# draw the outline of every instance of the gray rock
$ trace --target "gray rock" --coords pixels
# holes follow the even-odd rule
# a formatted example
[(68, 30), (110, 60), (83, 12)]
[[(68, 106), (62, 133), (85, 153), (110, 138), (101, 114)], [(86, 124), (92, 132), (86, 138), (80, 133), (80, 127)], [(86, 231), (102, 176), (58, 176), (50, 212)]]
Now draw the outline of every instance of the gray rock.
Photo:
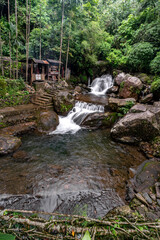
[(114, 126), (111, 130), (111, 136), (115, 139), (122, 142), (131, 143), (143, 141), (148, 141), (152, 139), (160, 133), (160, 126), (157, 120), (157, 115), (149, 111), (145, 111), (147, 112), (133, 113), (129, 113), (116, 123)]
[(41, 112), (37, 121), (38, 121), (38, 130), (41, 132), (47, 132), (45, 133), (52, 131), (54, 131), (58, 125), (59, 123), (59, 119), (57, 114), (53, 111), (43, 111), (45, 112)]
[(154, 221), (158, 219), (159, 218), (156, 214), (151, 212), (147, 212), (146, 215), (146, 216), (149, 220)]
[(156, 194), (157, 198), (159, 198), (160, 200), (160, 182), (156, 182), (158, 183), (155, 183)]
[(18, 138), (13, 136), (7, 135), (0, 135), (0, 155), (3, 155), (8, 154), (12, 152), (13, 152), (19, 148), (21, 144), (21, 140)]
[(148, 103), (152, 101), (153, 99), (153, 94), (151, 93), (141, 98), (140, 102), (143, 103)]
[(129, 102), (133, 102), (134, 105), (136, 102), (137, 101), (133, 98), (129, 98), (123, 99), (114, 98), (110, 97), (108, 101), (109, 108), (114, 111), (116, 111), (119, 107), (123, 107), (127, 105)]
[(115, 79), (115, 82), (119, 87), (122, 81), (123, 82), (125, 78), (126, 74), (122, 72), (123, 73), (118, 74)]
[(160, 207), (160, 199), (157, 199), (157, 202)]
[(144, 192), (146, 193), (143, 193), (143, 196), (148, 203), (151, 204), (152, 204), (152, 200), (148, 194), (149, 193)]
[(156, 195), (152, 193), (150, 193), (150, 196), (153, 201), (156, 201)]

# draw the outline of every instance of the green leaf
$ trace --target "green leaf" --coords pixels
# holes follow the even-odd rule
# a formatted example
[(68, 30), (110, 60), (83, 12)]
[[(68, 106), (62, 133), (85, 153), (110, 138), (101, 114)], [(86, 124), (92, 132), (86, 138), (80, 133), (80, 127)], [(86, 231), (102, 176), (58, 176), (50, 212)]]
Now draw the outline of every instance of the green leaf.
[(89, 231), (87, 230), (82, 240), (91, 240), (91, 237)]
[(15, 240), (15, 236), (8, 234), (6, 234), (0, 233), (0, 240)]

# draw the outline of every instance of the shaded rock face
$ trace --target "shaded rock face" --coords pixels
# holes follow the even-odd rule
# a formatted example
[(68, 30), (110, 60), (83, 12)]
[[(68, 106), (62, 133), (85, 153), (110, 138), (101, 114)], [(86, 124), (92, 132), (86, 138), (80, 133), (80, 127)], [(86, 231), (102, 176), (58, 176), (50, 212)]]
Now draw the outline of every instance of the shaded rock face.
[(111, 136), (115, 139), (119, 141), (129, 143), (133, 143), (143, 141), (148, 141), (152, 139), (160, 133), (160, 108), (152, 107), (154, 106), (145, 105), (137, 104), (137, 105), (132, 108), (131, 107), (130, 113), (129, 113), (119, 121), (114, 126), (111, 130)]
[(41, 112), (38, 119), (38, 131), (43, 132), (47, 132), (54, 131), (58, 125), (59, 124), (59, 120), (58, 116), (55, 112), (51, 111), (47, 111), (45, 112)]
[(84, 119), (84, 120), (81, 125), (89, 128), (95, 128), (93, 129), (100, 128), (108, 128), (112, 127), (115, 122), (116, 121), (118, 116), (117, 117), (117, 113), (94, 113), (89, 115)]
[(1, 135), (0, 138), (0, 155), (3, 155), (13, 152), (19, 148), (21, 144), (21, 140), (18, 138), (13, 136), (7, 135)]

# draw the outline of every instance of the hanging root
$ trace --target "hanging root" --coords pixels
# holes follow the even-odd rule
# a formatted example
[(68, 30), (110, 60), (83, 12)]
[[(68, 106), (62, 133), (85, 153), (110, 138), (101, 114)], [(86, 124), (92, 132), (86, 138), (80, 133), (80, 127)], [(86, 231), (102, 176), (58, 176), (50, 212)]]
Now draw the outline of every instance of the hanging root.
[(73, 216), (62, 214), (30, 211), (6, 209), (0, 212), (0, 232), (14, 234), (16, 237), (16, 239), (33, 239), (37, 240), (42, 239), (46, 240), (49, 239), (70, 239), (82, 239), (84, 233), (88, 230), (93, 240), (106, 239), (159, 239), (160, 229), (160, 221), (149, 222), (142, 220), (128, 219), (122, 216), (117, 216), (103, 220), (94, 219), (75, 215)]

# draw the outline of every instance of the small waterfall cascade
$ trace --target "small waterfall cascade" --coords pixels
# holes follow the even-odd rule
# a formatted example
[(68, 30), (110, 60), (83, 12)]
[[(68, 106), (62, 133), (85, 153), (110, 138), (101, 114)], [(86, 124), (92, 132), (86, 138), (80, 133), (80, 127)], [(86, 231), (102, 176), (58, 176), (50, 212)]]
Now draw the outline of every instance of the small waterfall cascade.
[[(92, 113), (99, 112), (104, 112), (104, 106), (100, 105), (78, 101), (73, 108), (68, 114), (66, 117), (59, 116), (59, 124), (56, 129), (56, 130), (50, 133), (50, 135), (53, 134), (61, 134), (70, 133), (74, 134), (75, 133), (82, 128), (80, 126), (86, 116)], [(113, 82), (112, 77), (111, 75), (103, 75), (103, 76), (94, 80), (91, 85), (90, 85), (90, 79), (88, 79), (88, 84), (90, 86), (92, 94), (98, 96), (104, 96), (107, 91), (107, 90), (113, 86)]]
[(106, 95), (104, 94), (108, 91), (107, 90), (113, 86), (113, 80), (111, 75), (107, 74), (108, 75), (104, 75), (99, 78), (97, 78), (94, 80), (93, 81), (90, 87), (91, 91), (91, 93), (97, 95), (97, 96), (104, 95)]
[(50, 133), (51, 134), (61, 134), (70, 133), (74, 134), (75, 133), (79, 130), (81, 129), (80, 125), (87, 115), (96, 112), (104, 112), (104, 106), (100, 105), (96, 105), (89, 103), (77, 101), (73, 109), (70, 111), (66, 117), (59, 116), (59, 124), (56, 130)]

